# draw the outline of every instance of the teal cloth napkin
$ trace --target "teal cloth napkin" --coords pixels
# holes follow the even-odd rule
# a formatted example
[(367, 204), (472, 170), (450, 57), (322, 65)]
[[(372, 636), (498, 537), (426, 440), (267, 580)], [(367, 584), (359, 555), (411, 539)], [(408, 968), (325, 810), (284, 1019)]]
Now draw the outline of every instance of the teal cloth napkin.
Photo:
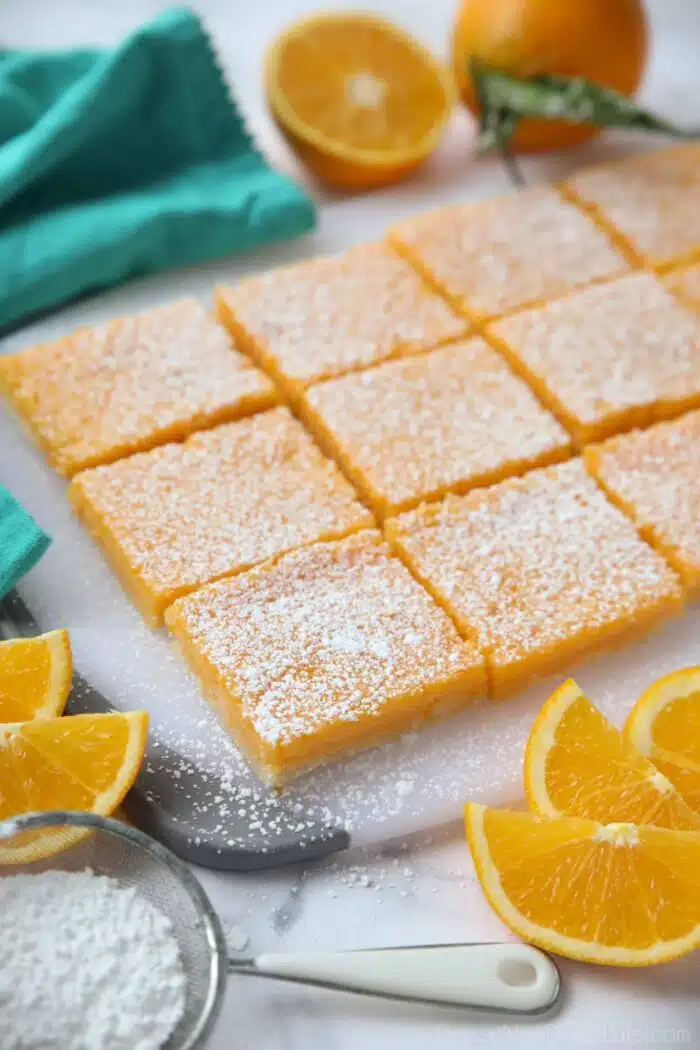
[(49, 536), (41, 530), (31, 517), (1, 485), (0, 488), (0, 600), (13, 588), (20, 578), (32, 568), (47, 549), (51, 541)]
[(54, 53), (0, 50), (0, 329), (82, 293), (161, 268), (190, 264), (306, 232), (314, 224), (314, 207), (307, 195), (289, 179), (271, 170), (253, 144), (222, 77), (208, 37), (193, 12), (175, 7), (132, 34), (114, 51), (82, 50)]

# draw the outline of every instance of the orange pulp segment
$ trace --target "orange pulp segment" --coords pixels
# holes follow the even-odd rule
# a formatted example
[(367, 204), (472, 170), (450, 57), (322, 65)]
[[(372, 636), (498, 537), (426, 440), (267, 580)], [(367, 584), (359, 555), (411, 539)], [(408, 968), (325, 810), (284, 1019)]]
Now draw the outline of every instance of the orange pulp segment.
[(624, 823), (604, 824), (572, 817), (553, 819), (527, 813), (493, 809), (470, 803), (465, 809), (467, 835), (481, 886), (491, 906), (511, 930), (533, 944), (570, 958), (606, 965), (638, 967), (664, 962), (700, 947), (700, 833)]
[(700, 667), (692, 667), (675, 672), (657, 681), (639, 699), (629, 717), (624, 730), (625, 736), (636, 749), (649, 757), (673, 784), (691, 807), (700, 813)]
[(437, 147), (456, 97), (451, 74), (416, 40), (383, 18), (361, 13), (323, 13), (293, 24), (276, 40), (267, 56), (266, 87), (269, 106), (282, 130), (315, 175), (334, 187), (350, 189), (367, 188), (394, 182), (414, 168)]
[[(26, 813), (59, 810), (75, 810), (108, 815), (116, 810), (133, 784), (144, 758), (148, 720), (145, 712), (89, 714), (47, 720), (0, 725), (0, 821)], [(0, 864), (28, 863), (49, 855), (80, 840), (85, 834), (83, 829), (67, 828), (22, 836), (5, 843), (0, 839)]]
[(560, 686), (544, 705), (531, 730), (525, 753), (525, 790), (529, 805), (534, 812), (551, 817), (569, 815), (605, 823), (624, 822), (651, 824), (679, 830), (700, 830), (700, 818), (680, 796), (669, 779), (636, 750), (625, 736), (603, 716), (583, 693), (575, 681), (569, 679)]
[(53, 718), (61, 715), (71, 688), (72, 670), (72, 658), (68, 631), (56, 630), (34, 638), (19, 638), (0, 642), (0, 722), (28, 721), (35, 719)]

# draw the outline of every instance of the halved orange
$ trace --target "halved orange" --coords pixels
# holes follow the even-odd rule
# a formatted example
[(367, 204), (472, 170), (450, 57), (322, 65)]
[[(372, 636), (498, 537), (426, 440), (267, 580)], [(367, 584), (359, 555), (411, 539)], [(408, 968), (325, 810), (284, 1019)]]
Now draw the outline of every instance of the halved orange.
[(266, 92), (274, 119), (311, 170), (320, 178), (336, 188), (357, 190), (395, 182), (423, 161), (436, 148), (454, 104), (456, 92), (452, 75), (416, 40), (383, 18), (361, 13), (325, 13), (294, 23), (273, 43), (266, 62)]
[[(56, 810), (74, 810), (110, 815), (117, 809), (135, 780), (144, 758), (148, 721), (146, 712), (87, 714), (47, 720), (0, 725), (0, 822), (24, 813)], [(81, 839), (86, 834), (83, 829), (66, 829), (58, 833), (35, 832), (4, 842), (0, 838), (0, 864), (25, 863), (50, 855)]]
[(658, 825), (662, 827), (700, 831), (700, 816), (687, 805), (668, 778), (647, 759), (637, 752), (627, 738), (598, 711), (573, 680), (569, 679), (559, 687), (544, 705), (533, 725), (526, 747), (524, 770), (526, 796), (531, 809), (538, 814), (552, 817), (570, 815), (604, 823), (621, 822)]
[(58, 717), (62, 713), (71, 688), (72, 670), (72, 658), (68, 631), (56, 630), (37, 637), (14, 639), (0, 642), (0, 722), (11, 722)]
[(692, 808), (700, 813), (700, 668), (694, 667), (676, 672), (661, 679), (646, 690), (633, 709), (624, 728), (625, 737), (639, 752), (648, 757), (665, 775)]
[(573, 959), (618, 966), (646, 966), (674, 959), (700, 947), (700, 833), (621, 823), (605, 824), (569, 817), (551, 819), (528, 813), (491, 809), (473, 803), (465, 808), (467, 835), (480, 883), (491, 906), (510, 929), (531, 943)]

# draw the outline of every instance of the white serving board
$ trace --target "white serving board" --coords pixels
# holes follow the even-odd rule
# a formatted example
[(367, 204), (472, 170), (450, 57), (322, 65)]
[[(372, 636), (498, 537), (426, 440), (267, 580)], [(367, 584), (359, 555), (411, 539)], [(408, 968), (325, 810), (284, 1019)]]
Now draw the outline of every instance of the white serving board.
[[(196, 764), (223, 774), (230, 788), (223, 805), (241, 804), (249, 812), (260, 803), (260, 820), (275, 820), (268, 796), (215, 719), (164, 633), (153, 631), (143, 623), (93, 543), (72, 515), (65, 497), (65, 485), (44, 462), (9, 411), (4, 410), (0, 425), (0, 480), (54, 537), (53, 546), (19, 589), (43, 628), (63, 626), (70, 630), (78, 668), (111, 702), (123, 709), (146, 708), (152, 716), (153, 733), (172, 744)], [(458, 818), (465, 798), (506, 804), (519, 798), (522, 754), (528, 728), (540, 704), (557, 682), (542, 683), (512, 702), (471, 709), (390, 744), (306, 775), (285, 791), (280, 804), (336, 819), (350, 831), (353, 841), (367, 844)], [(700, 611), (696, 610), (671, 623), (644, 642), (587, 661), (575, 671), (580, 684), (614, 721), (621, 724), (639, 693), (657, 677), (682, 666), (700, 663)]]

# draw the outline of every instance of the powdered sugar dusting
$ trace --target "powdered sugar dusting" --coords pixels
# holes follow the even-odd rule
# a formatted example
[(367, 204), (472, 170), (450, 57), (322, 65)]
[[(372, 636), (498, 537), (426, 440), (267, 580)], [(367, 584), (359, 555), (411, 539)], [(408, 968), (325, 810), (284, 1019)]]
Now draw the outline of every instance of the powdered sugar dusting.
[(225, 419), (232, 419), (271, 405), (278, 399), (269, 380), (232, 346), (228, 333), (194, 300), (189, 299), (139, 315), (120, 319), (98, 327), (83, 329), (55, 343), (40, 345), (5, 360), (2, 366), (14, 401), (46, 444), (57, 465), (69, 473), (100, 462), (107, 462)]
[(700, 587), (700, 425), (700, 411), (688, 414), (677, 421), (659, 424), (645, 431), (637, 431), (590, 449), (587, 453), (587, 463), (606, 489), (631, 515), (636, 524), (658, 549), (668, 558), (690, 588)]
[(597, 207), (604, 219), (630, 242), (632, 247), (654, 264), (661, 264), (696, 253), (700, 245), (700, 148), (694, 143), (667, 149), (638, 154), (613, 163), (586, 169), (572, 176), (566, 185), (587, 205)]
[(336, 257), (318, 259), (277, 270), (242, 283), (232, 290), (219, 289), (238, 324), (286, 376), (304, 383), (347, 372), (398, 354), (424, 349), (463, 334), (467, 325), (437, 296), (430, 292), (408, 264), (383, 244), (371, 244), (358, 247)]
[(351, 476), (359, 475), (363, 489), (381, 513), (394, 512), (455, 488), (463, 491), (566, 456), (570, 443), (569, 435), (539, 403), (524, 382), (515, 376), (503, 359), (480, 338), (453, 344), (421, 356), (387, 363), (360, 373), (316, 385), (304, 395), (330, 442), (338, 442), (341, 461), (351, 463)]
[[(461, 692), (466, 702), (474, 692), (484, 691), (480, 656), (472, 646), (461, 641), (450, 621), (373, 532), (363, 532), (340, 543), (317, 545), (289, 554), (273, 564), (216, 584), (180, 601), (166, 614), (175, 636), (200, 652), (265, 747), (278, 761), (285, 747), (292, 749), (307, 739), (307, 764), (325, 757), (325, 748), (369, 745), (382, 730), (405, 731), (412, 719), (422, 718), (445, 692)], [(351, 733), (333, 744), (343, 723), (355, 723)]]
[(116, 543), (130, 567), (155, 591), (163, 595), (207, 582), (223, 574), (237, 571), (295, 546), (342, 534), (372, 523), (371, 515), (356, 501), (353, 491), (332, 462), (326, 459), (287, 409), (279, 408), (251, 418), (194, 435), (183, 444), (167, 446), (80, 474), (73, 482), (74, 497), (101, 516), (110, 541)]
[(587, 440), (590, 427), (606, 436), (625, 424), (625, 412), (629, 409), (647, 409), (650, 422), (652, 410), (672, 414), (674, 403), (681, 406), (693, 397), (700, 399), (700, 320), (693, 311), (676, 300), (656, 277), (648, 274), (637, 274), (583, 291), (534, 311), (522, 313), (493, 325), (493, 333), (540, 383), (565, 415), (576, 435)]
[(549, 187), (535, 187), (524, 192), (443, 209), (398, 225), (390, 231), (390, 239), (432, 279), (445, 294), (472, 315), (479, 317), (493, 317), (534, 302), (551, 299), (593, 281), (609, 277), (628, 268), (625, 261), (606, 236), (588, 218)]
[(493, 667), (502, 667), (558, 645), (567, 647), (624, 624), (631, 624), (655, 609), (677, 611), (681, 598), (679, 581), (663, 560), (640, 539), (633, 525), (606, 498), (587, 473), (580, 458), (460, 498), (451, 496), (442, 504), (420, 508), (390, 522), (390, 532), (464, 627), (475, 629)]
[(0, 1044), (4, 1050), (44, 1050), (51, 1045), (66, 1050), (161, 1050), (185, 1012), (187, 982), (173, 926), (168, 917), (132, 888), (90, 872), (48, 871), (0, 878)]

